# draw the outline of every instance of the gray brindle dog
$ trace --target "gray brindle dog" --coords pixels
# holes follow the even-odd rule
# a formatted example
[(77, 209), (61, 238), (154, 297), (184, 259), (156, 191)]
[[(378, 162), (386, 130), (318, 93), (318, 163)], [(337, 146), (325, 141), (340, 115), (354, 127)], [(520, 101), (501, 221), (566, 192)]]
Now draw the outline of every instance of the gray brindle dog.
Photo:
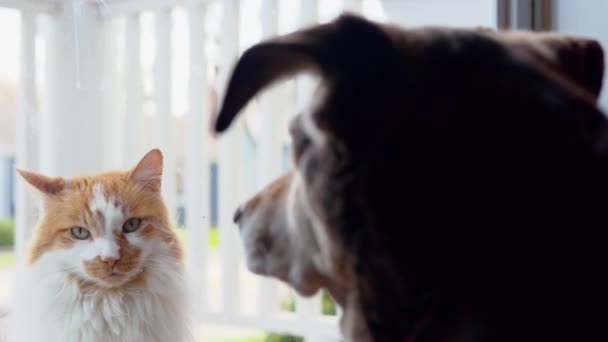
[(309, 111), (296, 115), (289, 127), (292, 139), (293, 170), (267, 186), (239, 208), (234, 216), (242, 235), (248, 266), (254, 273), (281, 279), (303, 295), (312, 295), (325, 286), (344, 310), (340, 327), (347, 341), (561, 341), (608, 340), (604, 322), (591, 312), (605, 309), (603, 270), (607, 259), (601, 231), (605, 230), (605, 199), (608, 194), (608, 123), (596, 103), (602, 85), (603, 51), (595, 40), (550, 33), (501, 32), (485, 29), (407, 28), (374, 23), (346, 13), (332, 22), (263, 41), (247, 50), (236, 64), (214, 127), (216, 133), (226, 130), (247, 101), (273, 82), (301, 72), (316, 72), (322, 80)]

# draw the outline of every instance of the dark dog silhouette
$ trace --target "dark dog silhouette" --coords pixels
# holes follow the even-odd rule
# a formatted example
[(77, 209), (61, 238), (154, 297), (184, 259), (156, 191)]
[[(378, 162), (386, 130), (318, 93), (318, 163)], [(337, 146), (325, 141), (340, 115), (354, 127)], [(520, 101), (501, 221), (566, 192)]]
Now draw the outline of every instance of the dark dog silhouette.
[[(312, 293), (326, 285), (345, 310), (342, 327), (347, 341), (608, 341), (604, 273), (608, 250), (603, 232), (608, 228), (608, 122), (595, 103), (602, 85), (603, 51), (596, 41), (559, 35), (436, 28), (407, 29), (374, 23), (345, 14), (334, 21), (265, 41), (247, 50), (234, 68), (215, 126), (217, 132), (224, 131), (247, 102), (268, 84), (303, 71), (316, 72), (322, 80), (312, 111), (298, 115), (291, 124), (294, 171), (278, 180), (240, 208), (235, 216), (245, 238), (252, 271), (281, 278), (306, 295)], [(272, 263), (272, 257), (282, 257), (282, 263)]]

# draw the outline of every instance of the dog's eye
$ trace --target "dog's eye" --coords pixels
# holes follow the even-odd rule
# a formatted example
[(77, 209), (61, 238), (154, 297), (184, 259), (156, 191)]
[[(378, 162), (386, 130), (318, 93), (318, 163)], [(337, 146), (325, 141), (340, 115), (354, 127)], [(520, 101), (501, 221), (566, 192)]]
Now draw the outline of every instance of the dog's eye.
[(292, 152), (294, 160), (297, 162), (303, 153), (306, 148), (310, 145), (311, 141), (308, 136), (302, 128), (301, 121), (301, 116), (297, 116), (289, 123), (289, 132), (292, 138)]

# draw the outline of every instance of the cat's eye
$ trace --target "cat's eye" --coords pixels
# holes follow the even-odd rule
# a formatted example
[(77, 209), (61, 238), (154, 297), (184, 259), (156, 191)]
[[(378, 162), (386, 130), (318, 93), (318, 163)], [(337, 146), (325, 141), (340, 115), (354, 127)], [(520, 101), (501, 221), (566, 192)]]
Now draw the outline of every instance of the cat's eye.
[(90, 231), (85, 228), (81, 227), (73, 227), (75, 228), (71, 228), (71, 233), (74, 238), (81, 240), (85, 240), (89, 238), (91, 234), (90, 235)]
[(138, 218), (131, 218), (124, 222), (122, 229), (124, 233), (130, 233), (134, 232), (138, 230), (141, 224), (142, 220)]

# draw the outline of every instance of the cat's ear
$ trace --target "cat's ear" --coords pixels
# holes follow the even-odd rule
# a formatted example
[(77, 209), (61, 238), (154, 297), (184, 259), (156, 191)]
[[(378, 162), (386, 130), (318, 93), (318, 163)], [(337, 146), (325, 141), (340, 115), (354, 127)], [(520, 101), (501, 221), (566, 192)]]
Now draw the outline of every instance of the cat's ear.
[(133, 169), (130, 173), (130, 178), (148, 190), (158, 192), (161, 188), (161, 183), (163, 164), (163, 155), (159, 149), (153, 149), (146, 154)]
[(27, 182), (41, 193), (49, 195), (53, 195), (57, 194), (63, 190), (67, 187), (67, 182), (62, 178), (53, 178), (33, 172), (17, 169), (17, 171)]

